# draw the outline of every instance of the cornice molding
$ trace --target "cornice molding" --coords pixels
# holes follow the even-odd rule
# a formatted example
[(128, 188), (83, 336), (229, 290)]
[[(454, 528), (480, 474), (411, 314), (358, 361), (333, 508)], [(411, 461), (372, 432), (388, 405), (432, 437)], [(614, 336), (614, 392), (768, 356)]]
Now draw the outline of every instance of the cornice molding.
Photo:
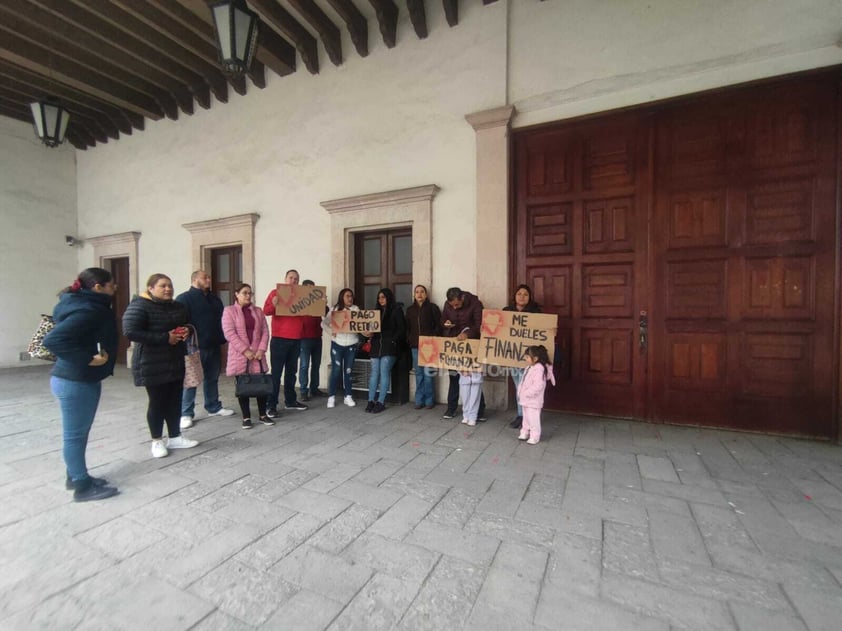
[(348, 212), (371, 208), (397, 205), (416, 202), (431, 202), (440, 189), (437, 185), (432, 184), (424, 186), (409, 188), (326, 201), (319, 203), (329, 214)]
[(222, 218), (182, 224), (182, 227), (192, 233), (205, 231), (236, 228), (246, 226), (250, 227), (255, 225), (260, 216), (257, 212)]
[(136, 244), (142, 232), (132, 231), (114, 234), (92, 237), (85, 239), (86, 242), (94, 246), (103, 246), (117, 243), (132, 242)]
[(515, 112), (515, 106), (505, 106), (473, 113), (465, 116), (466, 121), (472, 126), (475, 131), (491, 128), (509, 125)]

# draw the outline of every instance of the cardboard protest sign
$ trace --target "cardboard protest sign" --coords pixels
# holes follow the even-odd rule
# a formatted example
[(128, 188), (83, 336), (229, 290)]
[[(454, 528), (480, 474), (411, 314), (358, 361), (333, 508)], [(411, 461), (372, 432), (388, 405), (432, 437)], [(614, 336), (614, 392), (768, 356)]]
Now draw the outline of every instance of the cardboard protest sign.
[(284, 316), (314, 316), (323, 317), (326, 311), (326, 286), (313, 286), (282, 284), (278, 283), (276, 287), (278, 302), (275, 311), (275, 315)]
[(376, 333), (380, 331), (380, 310), (353, 310), (345, 309), (331, 312), (331, 329), (332, 333)]
[(419, 336), (418, 359), (419, 366), (442, 368), (452, 370), (482, 371), (483, 367), (478, 360), (477, 353), (481, 340), (471, 339), (460, 341), (453, 337), (447, 338), (443, 337)]
[(526, 348), (533, 345), (544, 345), (552, 355), (558, 315), (488, 309), (484, 309), (482, 315), (481, 336), (479, 354), (479, 361), (484, 364), (514, 367), (526, 367), (524, 356)]

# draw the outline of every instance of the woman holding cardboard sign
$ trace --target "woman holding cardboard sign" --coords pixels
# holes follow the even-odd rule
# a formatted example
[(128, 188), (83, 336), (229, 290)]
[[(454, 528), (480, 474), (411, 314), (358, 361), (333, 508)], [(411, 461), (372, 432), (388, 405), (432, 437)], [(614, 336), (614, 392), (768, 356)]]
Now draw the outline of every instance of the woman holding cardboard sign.
[(331, 333), (331, 371), (329, 379), (327, 408), (335, 408), (335, 398), (340, 376), (343, 375), (344, 404), (352, 408), (355, 404), (352, 394), (352, 372), (359, 340), (359, 333), (337, 333), (332, 330), (332, 317), (334, 313), (347, 310), (352, 311), (359, 311), (359, 307), (354, 304), (354, 292), (349, 288), (343, 288), (339, 293), (337, 301), (329, 313), (325, 316), (322, 324), (323, 328)]
[(391, 372), (406, 336), (405, 329), (405, 318), (401, 306), (395, 302), (394, 292), (387, 288), (382, 288), (378, 294), (378, 308), (381, 313), (381, 332), (371, 335), (371, 374), (369, 382), (369, 400), (365, 412), (378, 413), (385, 409), (385, 401), (391, 382)]
[[(516, 289), (511, 303), (502, 310), (507, 311), (512, 311), (534, 313), (542, 313), (542, 309), (538, 303), (534, 301), (531, 288), (525, 284), (520, 284)], [(510, 374), (515, 387), (517, 408), (517, 417), (511, 422), (510, 427), (521, 429), (522, 424), (523, 412), (522, 407), (517, 394), (524, 372), (525, 368), (510, 368)]]
[(408, 342), (411, 349), (416, 382), (415, 403), (415, 409), (427, 408), (431, 409), (435, 406), (433, 377), (435, 370), (418, 365), (418, 352), (419, 336), (441, 336), (441, 313), (439, 307), (428, 299), (428, 292), (426, 287), (418, 284), (414, 289), (415, 302), (406, 309), (406, 322), (408, 334)]

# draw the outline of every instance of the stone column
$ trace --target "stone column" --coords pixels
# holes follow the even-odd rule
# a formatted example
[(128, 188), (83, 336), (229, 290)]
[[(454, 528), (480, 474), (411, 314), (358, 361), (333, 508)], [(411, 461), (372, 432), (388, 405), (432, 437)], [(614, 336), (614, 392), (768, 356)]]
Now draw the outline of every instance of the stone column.
[[(467, 115), (466, 119), (476, 132), (476, 266), (477, 272), (476, 293), (488, 308), (501, 308), (507, 304), (509, 291), (509, 237), (508, 224), (509, 208), (510, 150), (509, 135), (511, 119), (514, 113), (514, 106), (504, 106)], [(504, 377), (486, 377), (484, 389), (487, 407), (500, 410), (506, 409), (508, 402), (508, 383)]]

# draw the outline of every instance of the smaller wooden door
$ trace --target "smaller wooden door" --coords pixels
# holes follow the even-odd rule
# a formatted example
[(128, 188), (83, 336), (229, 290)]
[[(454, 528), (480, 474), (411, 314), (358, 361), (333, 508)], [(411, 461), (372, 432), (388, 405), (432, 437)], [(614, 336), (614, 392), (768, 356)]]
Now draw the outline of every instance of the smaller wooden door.
[(118, 332), (118, 347), (116, 363), (125, 365), (127, 361), (127, 352), (130, 341), (123, 335), (122, 326), (122, 318), (130, 300), (129, 261), (128, 256), (119, 258), (107, 259), (103, 262), (105, 268), (109, 269), (116, 284), (116, 290), (112, 304), (115, 315)]
[(222, 301), (225, 306), (233, 305), (235, 300), (234, 294), (238, 286), (243, 283), (242, 272), (242, 245), (211, 249), (211, 289)]

